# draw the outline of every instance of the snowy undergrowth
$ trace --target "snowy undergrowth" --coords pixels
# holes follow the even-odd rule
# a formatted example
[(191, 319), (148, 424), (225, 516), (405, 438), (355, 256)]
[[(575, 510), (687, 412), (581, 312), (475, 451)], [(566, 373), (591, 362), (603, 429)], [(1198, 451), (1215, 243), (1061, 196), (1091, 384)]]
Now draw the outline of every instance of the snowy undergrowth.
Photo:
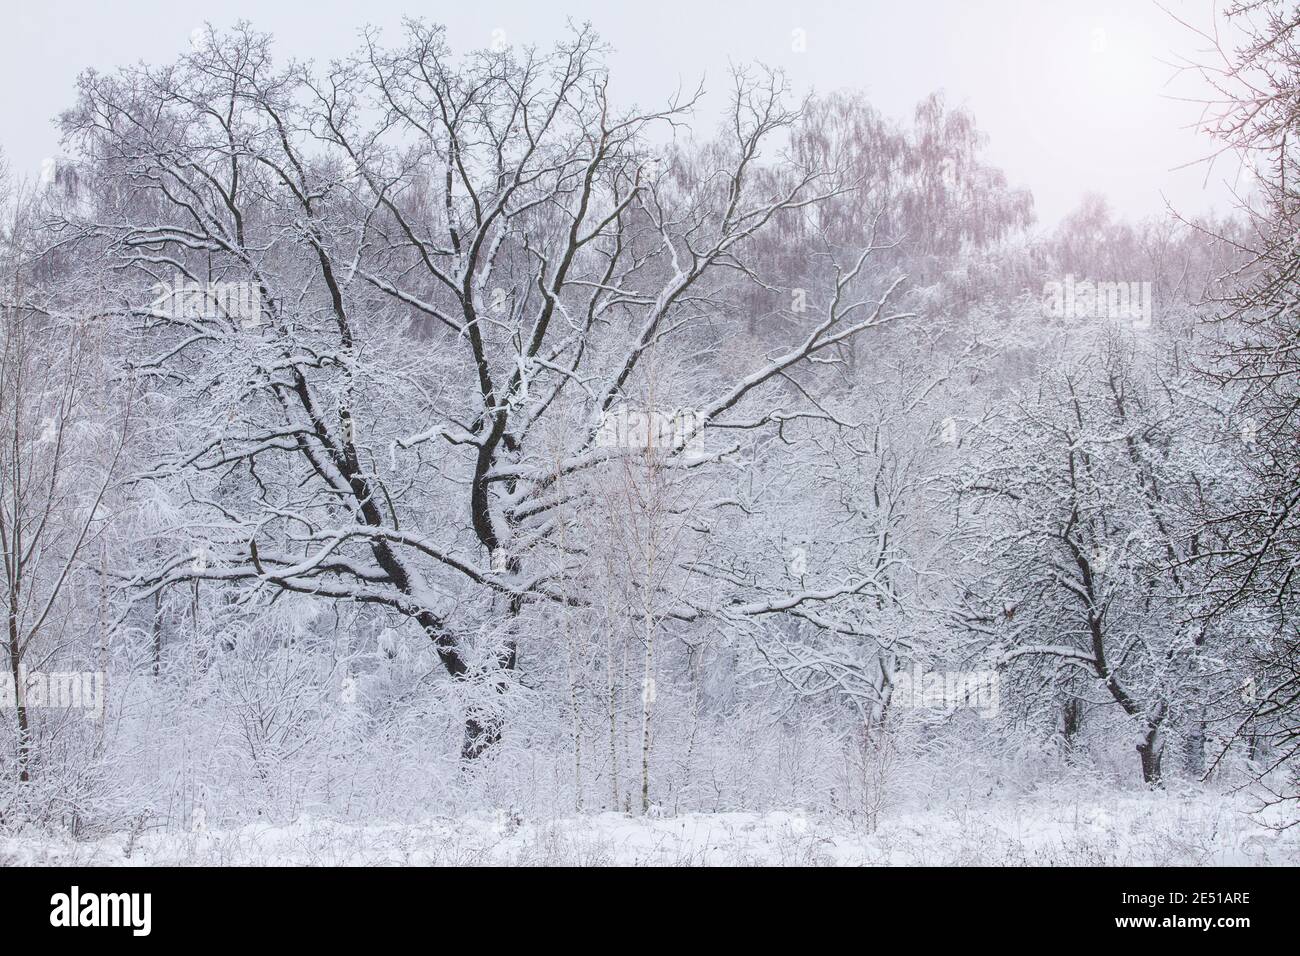
[(544, 820), (523, 818), (508, 810), (407, 824), (357, 824), (306, 815), (286, 824), (254, 824), (224, 831), (119, 833), (87, 843), (25, 834), (0, 839), (0, 865), (1029, 865), (1300, 865), (1300, 828), (1280, 831), (1261, 826), (1260, 819), (1215, 793), (1090, 795), (1078, 799), (1051, 791), (1030, 798), (910, 809), (885, 816), (873, 833), (844, 819), (801, 811), (693, 813), (661, 818), (632, 817), (610, 812)]

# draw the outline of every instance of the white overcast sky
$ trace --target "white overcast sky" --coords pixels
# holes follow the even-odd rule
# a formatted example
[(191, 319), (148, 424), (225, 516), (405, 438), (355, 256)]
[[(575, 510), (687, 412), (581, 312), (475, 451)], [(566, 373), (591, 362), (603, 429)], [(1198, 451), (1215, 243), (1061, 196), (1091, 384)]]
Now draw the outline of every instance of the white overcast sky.
[[(651, 0), (635, 3), (592, 0), (476, 0), (470, 3), (431, 3), (414, 0), (0, 0), (0, 144), (15, 175), (36, 178), (42, 159), (59, 153), (52, 118), (72, 103), (75, 75), (87, 66), (105, 70), (129, 62), (165, 63), (187, 48), (191, 32), (206, 20), (221, 28), (243, 17), (276, 37), (279, 55), (324, 60), (345, 54), (355, 45), (358, 27), (370, 22), (394, 34), (404, 14), (444, 23), (456, 49), (487, 46), (498, 28), (512, 44), (550, 43), (562, 32), (566, 18), (589, 20), (616, 51), (612, 61), (615, 94), (646, 106), (660, 103), (678, 86), (705, 76), (710, 108), (719, 108), (729, 62), (759, 60), (785, 69), (798, 91), (862, 88), (884, 114), (905, 118), (917, 101), (937, 87), (972, 110), (990, 139), (987, 156), (1015, 182), (1033, 190), (1041, 223), (1054, 224), (1089, 190), (1105, 194), (1119, 214), (1133, 219), (1164, 210), (1166, 198), (1179, 212), (1194, 214), (1230, 205), (1224, 164), (1206, 181), (1205, 167), (1175, 170), (1208, 154), (1213, 144), (1193, 130), (1200, 109), (1177, 98), (1197, 96), (1199, 83), (1169, 65), (1178, 54), (1194, 55), (1204, 44), (1151, 0), (805, 0), (799, 3), (758, 0)], [(1167, 0), (1164, 7), (1204, 27), (1212, 22), (1216, 7), (1208, 0)], [(806, 30), (807, 51), (792, 51), (792, 30)]]

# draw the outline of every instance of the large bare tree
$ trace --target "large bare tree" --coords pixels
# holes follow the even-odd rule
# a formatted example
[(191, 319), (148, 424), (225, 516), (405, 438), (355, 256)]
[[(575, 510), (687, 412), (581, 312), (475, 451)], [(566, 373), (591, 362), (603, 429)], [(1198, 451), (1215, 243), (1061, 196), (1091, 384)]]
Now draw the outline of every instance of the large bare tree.
[[(832, 269), (828, 288), (788, 291), (796, 333), (787, 345), (731, 364), (719, 358), (729, 332), (730, 291), (744, 284), (784, 288), (749, 256), (752, 239), (780, 218), (798, 217), (855, 187), (842, 170), (785, 155), (777, 173), (766, 163), (801, 120), (778, 74), (760, 69), (736, 71), (719, 136), (697, 144), (682, 135), (699, 95), (678, 97), (659, 111), (622, 110), (610, 100), (601, 44), (585, 27), (549, 51), (503, 49), (453, 58), (441, 28), (410, 21), (395, 47), (368, 33), (361, 51), (324, 69), (272, 64), (269, 39), (246, 28), (206, 35), (174, 65), (83, 76), (79, 105), (64, 118), (65, 133), (79, 151), (86, 202), (59, 226), (63, 242), (101, 251), (121, 281), (107, 313), (138, 319), (149, 347), (133, 364), (159, 414), (152, 465), (135, 477), (178, 501), (185, 519), (170, 534), (173, 556), (133, 577), (142, 597), (184, 581), (211, 581), (244, 600), (282, 590), (368, 604), (401, 614), (429, 635), (448, 674), (498, 689), (516, 662), (519, 635), (510, 623), (526, 605), (581, 606), (591, 599), (571, 583), (585, 547), (568, 536), (568, 561), (529, 562), (538, 549), (554, 548), (615, 461), (645, 454), (643, 442), (603, 441), (611, 415), (641, 414), (686, 423), (661, 444), (662, 467), (697, 475), (744, 466), (737, 434), (780, 431), (798, 416), (831, 419), (796, 381), (816, 384), (814, 363), (863, 331), (900, 319), (889, 298), (901, 280), (867, 283), (871, 243)], [(790, 592), (786, 580), (738, 580), (709, 607), (678, 600), (664, 617), (694, 622), (713, 614), (787, 614), (858, 595), (872, 578), (847, 572), (828, 585)], [(467, 718), (464, 755), (474, 757), (497, 737), (500, 720), (479, 706)], [(467, 632), (484, 617), (505, 619), (504, 636), (490, 647), (472, 648)], [(676, 374), (648, 373), (670, 346)], [(714, 523), (737, 503), (726, 496), (710, 506)], [(757, 413), (746, 404), (761, 392), (778, 397)], [(813, 231), (808, 253), (834, 257)]]

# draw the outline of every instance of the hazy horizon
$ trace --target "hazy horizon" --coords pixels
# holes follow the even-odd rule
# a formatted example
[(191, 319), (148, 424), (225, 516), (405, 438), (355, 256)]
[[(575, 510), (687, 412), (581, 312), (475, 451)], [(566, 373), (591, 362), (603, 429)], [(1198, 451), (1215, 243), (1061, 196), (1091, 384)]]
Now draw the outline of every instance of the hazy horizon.
[[(721, 81), (730, 63), (756, 60), (784, 69), (797, 93), (859, 88), (886, 117), (904, 120), (927, 94), (942, 89), (951, 105), (968, 106), (988, 140), (986, 159), (1033, 193), (1039, 225), (1053, 227), (1091, 191), (1106, 196), (1117, 216), (1134, 220), (1164, 211), (1166, 201), (1186, 216), (1230, 208), (1229, 166), (1217, 165), (1210, 176), (1201, 160), (1215, 148), (1209, 137), (1193, 130), (1199, 111), (1195, 81), (1177, 76), (1173, 61), (1196, 53), (1199, 39), (1173, 17), (1208, 25), (1215, 8), (1209, 3), (1171, 2), (1167, 11), (1153, 2), (1101, 3), (1088, 13), (1065, 5), (1008, 0), (980, 5), (942, 0), (925, 8), (878, 3), (748, 4), (741, 18), (725, 5), (687, 5), (676, 0), (628, 9), (576, 0), (567, 7), (571, 20), (588, 20), (615, 49), (611, 61), (617, 99), (647, 105), (664, 101), (676, 87), (706, 79), (705, 119), (719, 111)], [(73, 104), (76, 75), (85, 68), (109, 71), (129, 63), (166, 63), (188, 47), (191, 32), (206, 21), (225, 29), (241, 18), (274, 37), (279, 57), (325, 61), (354, 49), (359, 28), (370, 23), (392, 34), (406, 14), (444, 23), (456, 52), (487, 46), (500, 35), (509, 43), (549, 45), (564, 31), (566, 17), (534, 4), (498, 3), (430, 10), (399, 0), (375, 0), (361, 8), (334, 0), (266, 4), (233, 0), (217, 16), (194, 0), (134, 3), (129, 19), (118, 9), (78, 1), (21, 6), (6, 0), (0, 62), (0, 145), (16, 179), (37, 178), (43, 160), (60, 153), (53, 118)], [(797, 29), (806, 49), (795, 50)]]

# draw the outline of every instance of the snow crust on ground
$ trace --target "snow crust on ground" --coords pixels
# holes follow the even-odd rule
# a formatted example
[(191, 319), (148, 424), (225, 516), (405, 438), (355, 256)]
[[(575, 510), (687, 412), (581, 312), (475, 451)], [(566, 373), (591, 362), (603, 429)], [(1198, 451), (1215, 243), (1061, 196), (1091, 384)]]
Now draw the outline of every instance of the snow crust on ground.
[(1300, 865), (1300, 826), (1281, 831), (1260, 825), (1259, 819), (1217, 795), (1126, 795), (1111, 799), (1054, 797), (913, 810), (883, 816), (873, 833), (865, 824), (798, 811), (691, 813), (666, 817), (633, 817), (611, 812), (538, 820), (503, 811), (401, 824), (363, 824), (306, 816), (285, 824), (259, 823), (231, 829), (194, 832), (155, 831), (83, 841), (26, 834), (0, 838), (0, 865), (851, 865)]

